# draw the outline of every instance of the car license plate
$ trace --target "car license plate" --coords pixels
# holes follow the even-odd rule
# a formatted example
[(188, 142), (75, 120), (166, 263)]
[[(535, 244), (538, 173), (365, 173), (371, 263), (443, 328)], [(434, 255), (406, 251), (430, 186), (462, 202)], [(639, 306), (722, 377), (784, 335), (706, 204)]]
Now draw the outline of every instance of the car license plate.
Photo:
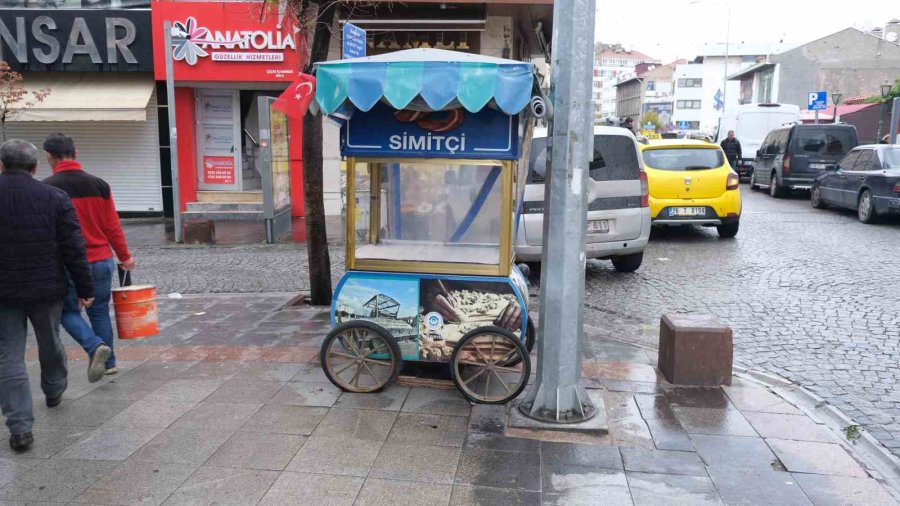
[(827, 164), (821, 163), (810, 163), (809, 166), (810, 168), (818, 170), (823, 170), (826, 168)]
[(706, 214), (706, 209), (703, 207), (674, 207), (669, 209), (669, 215), (675, 217), (673, 216), (685, 217), (702, 216)]
[(589, 220), (587, 224), (587, 233), (605, 233), (609, 231), (609, 225), (608, 220)]

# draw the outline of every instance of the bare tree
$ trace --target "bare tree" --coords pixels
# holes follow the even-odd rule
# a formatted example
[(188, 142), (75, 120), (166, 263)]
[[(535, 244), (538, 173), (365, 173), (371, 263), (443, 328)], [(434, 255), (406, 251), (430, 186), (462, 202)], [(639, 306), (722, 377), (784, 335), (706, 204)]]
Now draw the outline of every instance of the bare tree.
[[(323, 129), (320, 117), (307, 113), (303, 119), (303, 133), (302, 152), (305, 216), (310, 286), (310, 303), (314, 305), (329, 305), (332, 298), (331, 266), (326, 227), (323, 190)], [(284, 2), (288, 12), (300, 24), (301, 36), (313, 35), (309, 48), (309, 61), (303, 71), (311, 75), (313, 64), (326, 60), (331, 39), (331, 30), (334, 23), (338, 2), (329, 0), (322, 4), (307, 0), (280, 0)]]
[(25, 89), (23, 76), (18, 72), (14, 71), (6, 61), (0, 61), (0, 130), (3, 142), (7, 140), (7, 122), (15, 120), (26, 110), (42, 102), (50, 93), (50, 88), (29, 91)]

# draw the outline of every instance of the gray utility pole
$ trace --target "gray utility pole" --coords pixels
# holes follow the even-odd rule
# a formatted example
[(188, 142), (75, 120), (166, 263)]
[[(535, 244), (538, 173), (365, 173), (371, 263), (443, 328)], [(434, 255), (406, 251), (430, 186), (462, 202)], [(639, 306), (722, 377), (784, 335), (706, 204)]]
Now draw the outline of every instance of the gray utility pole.
[(551, 50), (551, 99), (554, 112), (550, 119), (547, 178), (545, 189), (547, 208), (544, 216), (541, 289), (540, 334), (536, 381), (518, 408), (526, 416), (543, 422), (568, 423), (583, 422), (593, 417), (597, 410), (580, 384), (585, 275), (586, 212), (589, 192), (588, 166), (593, 154), (593, 120), (592, 81), (595, 10), (595, 0), (555, 0), (554, 5)]
[(164, 24), (165, 57), (166, 73), (167, 106), (169, 129), (170, 168), (173, 197), (174, 227), (174, 237), (176, 243), (182, 243), (182, 220), (180, 208), (180, 188), (178, 166), (178, 159), (175, 94), (174, 73), (174, 67), (171, 38), (171, 21), (166, 20)]
[[(892, 110), (890, 130), (890, 134), (889, 143), (893, 145), (893, 144), (897, 144), (898, 128), (898, 122), (900, 122), (900, 98), (894, 98), (892, 102)], [(880, 139), (877, 141), (880, 142)]]

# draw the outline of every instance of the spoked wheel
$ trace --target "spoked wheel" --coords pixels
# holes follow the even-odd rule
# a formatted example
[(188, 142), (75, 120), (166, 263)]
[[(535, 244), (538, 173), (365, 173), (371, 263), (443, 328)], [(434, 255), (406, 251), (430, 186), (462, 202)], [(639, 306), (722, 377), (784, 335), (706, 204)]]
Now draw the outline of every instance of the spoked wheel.
[[(529, 316), (526, 321), (525, 347), (529, 355), (532, 351), (536, 343), (536, 332), (533, 321)], [(501, 366), (510, 367), (517, 365), (521, 361), (521, 357), (516, 354), (508, 360), (499, 363)]]
[(451, 370), (452, 378), (458, 389), (470, 400), (477, 403), (496, 404), (503, 404), (518, 396), (526, 387), (530, 373), (530, 360), (527, 349), (520, 339), (507, 330), (493, 326), (487, 326), (469, 332), (459, 341), (451, 357)]
[(329, 380), (344, 391), (360, 393), (367, 393), (380, 391), (393, 381), (399, 373), (402, 360), (399, 346), (390, 334), (380, 326), (366, 321), (353, 321), (338, 326), (329, 333), (322, 345), (320, 357), (324, 371)]

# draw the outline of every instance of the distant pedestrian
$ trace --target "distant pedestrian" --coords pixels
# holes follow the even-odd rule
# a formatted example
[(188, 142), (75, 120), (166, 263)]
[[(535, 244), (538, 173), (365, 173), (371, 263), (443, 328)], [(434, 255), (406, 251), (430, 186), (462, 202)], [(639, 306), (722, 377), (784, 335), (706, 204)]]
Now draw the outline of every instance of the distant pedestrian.
[(67, 364), (65, 351), (59, 337), (59, 327), (63, 302), (69, 289), (68, 275), (75, 282), (78, 304), (89, 307), (93, 297), (93, 285), (83, 237), (74, 206), (65, 192), (32, 179), (37, 166), (38, 150), (32, 143), (20, 140), (11, 140), (0, 145), (0, 406), (10, 432), (9, 443), (15, 451), (26, 451), (33, 442), (33, 402), (24, 358), (26, 345), (27, 320), (31, 322), (37, 342), (41, 374), (41, 386), (48, 407), (58, 406), (67, 387)]
[(65, 191), (73, 201), (87, 246), (87, 256), (93, 278), (95, 298), (93, 305), (86, 310), (90, 325), (83, 318), (78, 304), (75, 286), (70, 283), (70, 290), (63, 309), (62, 324), (65, 329), (82, 347), (91, 358), (91, 367), (88, 372), (90, 381), (95, 382), (105, 375), (117, 373), (112, 324), (109, 312), (112, 284), (117, 265), (113, 259), (113, 250), (122, 269), (131, 270), (135, 264), (134, 258), (128, 249), (109, 185), (103, 180), (84, 171), (82, 166), (76, 159), (78, 154), (72, 138), (60, 133), (48, 135), (44, 142), (43, 148), (54, 174), (43, 182)]
[(633, 119), (630, 117), (626, 117), (622, 125), (622, 127), (627, 129), (633, 133), (634, 131)]
[(736, 170), (738, 161), (742, 158), (742, 153), (740, 141), (735, 138), (735, 134), (733, 130), (727, 132), (727, 138), (721, 142), (721, 147), (731, 167)]

